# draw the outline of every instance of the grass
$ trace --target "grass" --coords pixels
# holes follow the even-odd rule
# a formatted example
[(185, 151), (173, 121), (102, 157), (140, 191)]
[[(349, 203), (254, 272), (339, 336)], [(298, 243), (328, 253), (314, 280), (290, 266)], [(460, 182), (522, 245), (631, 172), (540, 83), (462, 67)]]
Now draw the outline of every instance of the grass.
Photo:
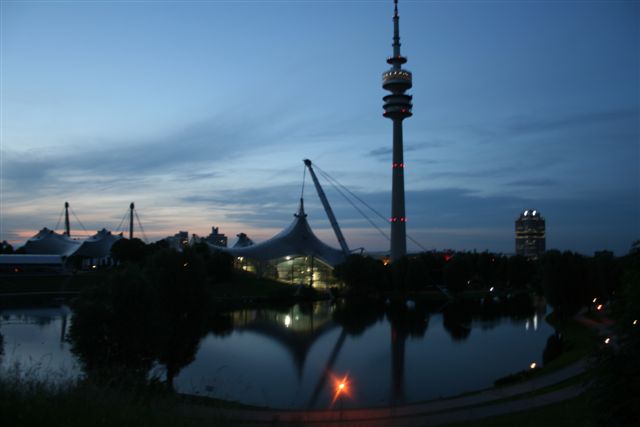
[(591, 427), (595, 427), (596, 425), (591, 414), (587, 400), (584, 396), (580, 396), (563, 402), (525, 411), (517, 412), (500, 416), (490, 417), (479, 420), (460, 423), (446, 424), (444, 427), (538, 427), (542, 426), (547, 427), (566, 427), (570, 426)]
[[(192, 398), (183, 399), (178, 395), (166, 392), (161, 388), (126, 389), (93, 385), (87, 382), (78, 382), (64, 387), (43, 381), (6, 376), (0, 377), (0, 412), (3, 425), (17, 427), (39, 425), (62, 425), (66, 427), (85, 426), (160, 426), (193, 427), (205, 425), (234, 425), (234, 421), (207, 415), (207, 419), (192, 418), (181, 413), (184, 409), (183, 403), (203, 403), (210, 407), (229, 407), (228, 403), (207, 399), (205, 403)], [(524, 411), (462, 423), (448, 424), (444, 427), (505, 427), (509, 426), (528, 427), (544, 427), (575, 426), (594, 427), (589, 406), (585, 397), (581, 396), (564, 402)]]
[(565, 341), (565, 347), (563, 353), (539, 370), (543, 373), (547, 373), (564, 367), (584, 358), (592, 353), (596, 347), (598, 342), (598, 335), (595, 330), (573, 319), (563, 320), (559, 320), (553, 313), (546, 317), (547, 322), (561, 333)]
[(227, 298), (265, 298), (280, 293), (289, 293), (293, 294), (294, 286), (266, 278), (260, 278), (254, 275), (246, 273), (234, 272), (234, 276), (233, 280), (228, 282), (214, 285), (214, 289), (215, 295)]
[(496, 386), (504, 386), (531, 379), (557, 371), (589, 356), (597, 346), (598, 340), (597, 332), (591, 328), (573, 319), (564, 320), (560, 320), (552, 313), (545, 320), (558, 331), (563, 337), (565, 343), (563, 352), (559, 356), (543, 366), (533, 370), (525, 370), (505, 376), (496, 380)]
[[(179, 397), (160, 388), (152, 390), (148, 387), (136, 389), (94, 385), (87, 382), (68, 382), (63, 386), (53, 382), (4, 372), (0, 379), (0, 418), (2, 425), (15, 427), (43, 425), (73, 427), (78, 426), (133, 426), (138, 427), (153, 426), (166, 427), (164, 426), (189, 427), (203, 425), (202, 421), (178, 415), (177, 407), (181, 402)], [(211, 419), (212, 425), (226, 424), (224, 419)]]

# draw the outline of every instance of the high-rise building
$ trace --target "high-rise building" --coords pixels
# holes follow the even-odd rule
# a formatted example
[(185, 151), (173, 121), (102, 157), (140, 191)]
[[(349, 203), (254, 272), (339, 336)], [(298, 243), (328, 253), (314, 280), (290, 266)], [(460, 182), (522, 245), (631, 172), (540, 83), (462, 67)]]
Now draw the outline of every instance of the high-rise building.
[(534, 259), (538, 258), (545, 250), (546, 246), (545, 219), (541, 216), (539, 211), (532, 209), (526, 209), (515, 222), (516, 254), (529, 258)]
[(212, 231), (205, 239), (207, 242), (220, 247), (227, 247), (228, 237), (224, 234), (219, 232), (219, 227), (212, 227)]
[(404, 171), (402, 121), (407, 118), (412, 116), (412, 96), (404, 93), (412, 87), (412, 75), (410, 71), (404, 69), (400, 66), (407, 62), (407, 58), (402, 56), (400, 52), (399, 19), (397, 4), (397, 0), (394, 0), (394, 17), (393, 55), (386, 60), (392, 67), (382, 75), (383, 88), (392, 93), (383, 97), (384, 105), (384, 111), (383, 116), (392, 120), (393, 124), (393, 148), (392, 171), (392, 209), (390, 221), (391, 225), (391, 262), (395, 261), (406, 255), (406, 225), (404, 179)]

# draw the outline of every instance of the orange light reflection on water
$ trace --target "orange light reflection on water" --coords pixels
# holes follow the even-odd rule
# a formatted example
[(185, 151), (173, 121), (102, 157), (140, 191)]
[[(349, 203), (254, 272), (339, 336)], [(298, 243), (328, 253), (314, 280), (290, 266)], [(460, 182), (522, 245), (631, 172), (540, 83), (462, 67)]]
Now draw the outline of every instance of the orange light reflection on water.
[(332, 406), (342, 394), (347, 397), (351, 397), (351, 382), (350, 382), (347, 374), (340, 378), (332, 374), (331, 373), (331, 378), (333, 385), (334, 391), (334, 395), (331, 404)]

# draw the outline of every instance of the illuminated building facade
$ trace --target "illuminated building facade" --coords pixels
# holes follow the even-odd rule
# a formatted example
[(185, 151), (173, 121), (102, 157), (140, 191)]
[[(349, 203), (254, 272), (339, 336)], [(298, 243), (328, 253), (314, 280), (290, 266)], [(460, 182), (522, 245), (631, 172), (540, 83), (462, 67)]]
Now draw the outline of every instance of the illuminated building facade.
[[(332, 275), (333, 268), (344, 261), (346, 257), (344, 252), (329, 246), (322, 242), (313, 232), (307, 220), (303, 202), (301, 198), (299, 209), (290, 225), (275, 236), (265, 242), (239, 245), (237, 244), (230, 248), (216, 247), (212, 245), (212, 249), (222, 250), (234, 256), (236, 268), (251, 272), (263, 277), (270, 277), (287, 283), (317, 287), (325, 287), (335, 284), (336, 280)], [(241, 233), (239, 239), (251, 240)]]
[(515, 222), (516, 254), (533, 259), (537, 259), (546, 249), (545, 219), (541, 216), (539, 211), (532, 209), (526, 209)]
[(407, 58), (402, 56), (400, 52), (399, 19), (397, 4), (397, 0), (394, 0), (394, 17), (393, 56), (387, 59), (387, 63), (392, 67), (382, 75), (383, 88), (392, 93), (383, 97), (384, 105), (384, 111), (383, 116), (392, 120), (393, 124), (393, 148), (392, 171), (392, 209), (390, 221), (391, 225), (391, 262), (395, 261), (406, 255), (406, 225), (404, 179), (403, 140), (402, 123), (404, 119), (412, 116), (412, 96), (404, 93), (412, 87), (412, 72), (401, 68), (402, 64), (407, 63)]

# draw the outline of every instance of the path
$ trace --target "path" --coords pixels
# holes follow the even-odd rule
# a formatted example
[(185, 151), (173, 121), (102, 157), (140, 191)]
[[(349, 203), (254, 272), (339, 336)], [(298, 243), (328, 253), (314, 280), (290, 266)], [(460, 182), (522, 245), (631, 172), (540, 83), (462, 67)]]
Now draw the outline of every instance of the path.
[[(374, 427), (381, 426), (427, 426), (466, 421), (534, 408), (566, 400), (577, 396), (582, 393), (583, 387), (579, 385), (566, 387), (559, 390), (532, 397), (515, 398), (520, 395), (538, 390), (573, 377), (585, 371), (586, 361), (579, 361), (567, 367), (546, 375), (513, 385), (490, 389), (469, 395), (402, 406), (359, 409), (305, 411), (299, 410), (283, 410), (265, 409), (245, 410), (216, 408), (204, 405), (186, 404), (179, 408), (184, 415), (196, 418), (236, 421), (240, 424), (272, 424), (285, 426), (294, 425), (330, 426), (342, 425)], [(514, 400), (503, 401), (510, 398)]]

